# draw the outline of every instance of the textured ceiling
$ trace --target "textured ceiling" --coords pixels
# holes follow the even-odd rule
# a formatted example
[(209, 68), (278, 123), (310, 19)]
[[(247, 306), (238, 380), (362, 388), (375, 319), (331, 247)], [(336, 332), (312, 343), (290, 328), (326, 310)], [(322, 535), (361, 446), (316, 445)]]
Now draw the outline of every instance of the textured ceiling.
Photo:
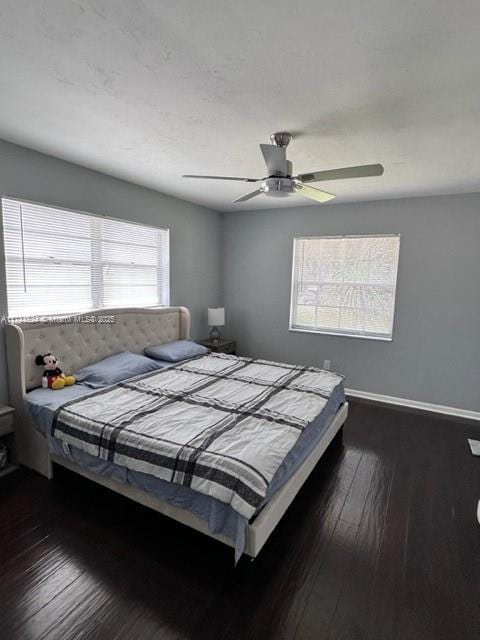
[(298, 196), (279, 200), (262, 196), (242, 205), (231, 205), (231, 200), (252, 189), (248, 184), (182, 180), (181, 173), (206, 173), (263, 177), (264, 165), (258, 147), (275, 130), (290, 130), (296, 135), (287, 152), (296, 173), (380, 161), (386, 168), (382, 177), (316, 184), (338, 195), (336, 202), (480, 190), (480, 37), (480, 2), (467, 0), (456, 3), (448, 0), (351, 0), (258, 1), (203, 0), (199, 1), (111, 0), (2, 0), (0, 7), (0, 138), (16, 143), (219, 210), (242, 209), (311, 203)]

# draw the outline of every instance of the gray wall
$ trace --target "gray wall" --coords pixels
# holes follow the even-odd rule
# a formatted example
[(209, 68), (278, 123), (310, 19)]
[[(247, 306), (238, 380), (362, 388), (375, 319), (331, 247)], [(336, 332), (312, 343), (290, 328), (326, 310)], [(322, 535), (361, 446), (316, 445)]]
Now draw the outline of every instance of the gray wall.
[[(229, 322), (228, 332), (237, 337), (241, 353), (286, 361), (321, 366), (324, 359), (331, 359), (333, 368), (347, 375), (346, 386), (354, 389), (480, 411), (480, 194), (391, 200), (366, 203), (243, 212), (226, 214), (223, 221), (224, 301)], [(402, 233), (393, 342), (388, 342), (293, 332), (288, 330), (291, 274), (292, 246), (294, 236), (352, 234)]]
[[(171, 305), (186, 305), (192, 310), (192, 337), (207, 335), (206, 306), (220, 304), (220, 278), (221, 214), (72, 164), (20, 147), (0, 141), (0, 195), (8, 195), (48, 204), (56, 205), (170, 228), (171, 271)], [(0, 336), (0, 402), (7, 402), (7, 387), (3, 330)], [(0, 316), (6, 315), (4, 281), (4, 262), (0, 259)]]

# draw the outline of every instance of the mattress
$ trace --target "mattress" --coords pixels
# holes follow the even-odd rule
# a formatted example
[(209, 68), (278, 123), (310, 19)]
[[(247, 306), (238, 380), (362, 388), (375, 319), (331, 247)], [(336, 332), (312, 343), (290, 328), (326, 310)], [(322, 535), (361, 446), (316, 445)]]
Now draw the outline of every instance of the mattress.
[[(51, 435), (51, 425), (58, 410), (68, 402), (88, 396), (96, 391), (84, 385), (79, 384), (57, 391), (47, 389), (36, 389), (28, 393), (26, 399), (28, 410), (38, 428), (47, 438), (49, 449), (53, 454), (69, 459), (83, 469), (141, 489), (176, 506), (186, 509), (206, 521), (211, 532), (221, 534), (231, 539), (234, 544), (237, 559), (244, 549), (247, 520), (228, 505), (210, 496), (204, 495), (187, 486), (171, 483), (149, 474), (125, 468), (110, 461), (93, 456), (71, 445), (65, 447), (64, 443)], [(265, 505), (272, 497), (293, 475), (321, 439), (332, 419), (345, 400), (343, 387), (340, 383), (333, 391), (320, 415), (316, 417), (302, 433), (293, 448), (284, 459), (271, 482), (265, 501)]]

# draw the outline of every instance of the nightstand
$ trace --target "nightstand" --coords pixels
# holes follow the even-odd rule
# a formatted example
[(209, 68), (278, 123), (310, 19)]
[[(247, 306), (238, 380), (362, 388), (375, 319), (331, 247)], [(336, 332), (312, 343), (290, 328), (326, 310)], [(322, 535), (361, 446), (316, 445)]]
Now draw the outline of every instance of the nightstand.
[(9, 460), (5, 468), (0, 469), (0, 477), (9, 473), (17, 468), (14, 441), (14, 408), (4, 405), (0, 405), (0, 441), (7, 446), (9, 459)]
[(202, 340), (198, 340), (197, 342), (211, 350), (213, 352), (218, 353), (222, 353), (236, 355), (236, 341), (231, 339), (220, 339), (218, 342), (214, 343), (209, 339), (204, 339)]

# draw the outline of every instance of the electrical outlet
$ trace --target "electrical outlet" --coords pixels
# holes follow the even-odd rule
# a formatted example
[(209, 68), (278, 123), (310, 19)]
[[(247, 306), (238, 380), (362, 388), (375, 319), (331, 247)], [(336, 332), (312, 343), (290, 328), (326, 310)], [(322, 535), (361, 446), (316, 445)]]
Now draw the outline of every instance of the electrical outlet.
[(331, 361), (327, 359), (325, 361), (324, 359), (323, 368), (326, 370), (330, 370), (331, 365)]

